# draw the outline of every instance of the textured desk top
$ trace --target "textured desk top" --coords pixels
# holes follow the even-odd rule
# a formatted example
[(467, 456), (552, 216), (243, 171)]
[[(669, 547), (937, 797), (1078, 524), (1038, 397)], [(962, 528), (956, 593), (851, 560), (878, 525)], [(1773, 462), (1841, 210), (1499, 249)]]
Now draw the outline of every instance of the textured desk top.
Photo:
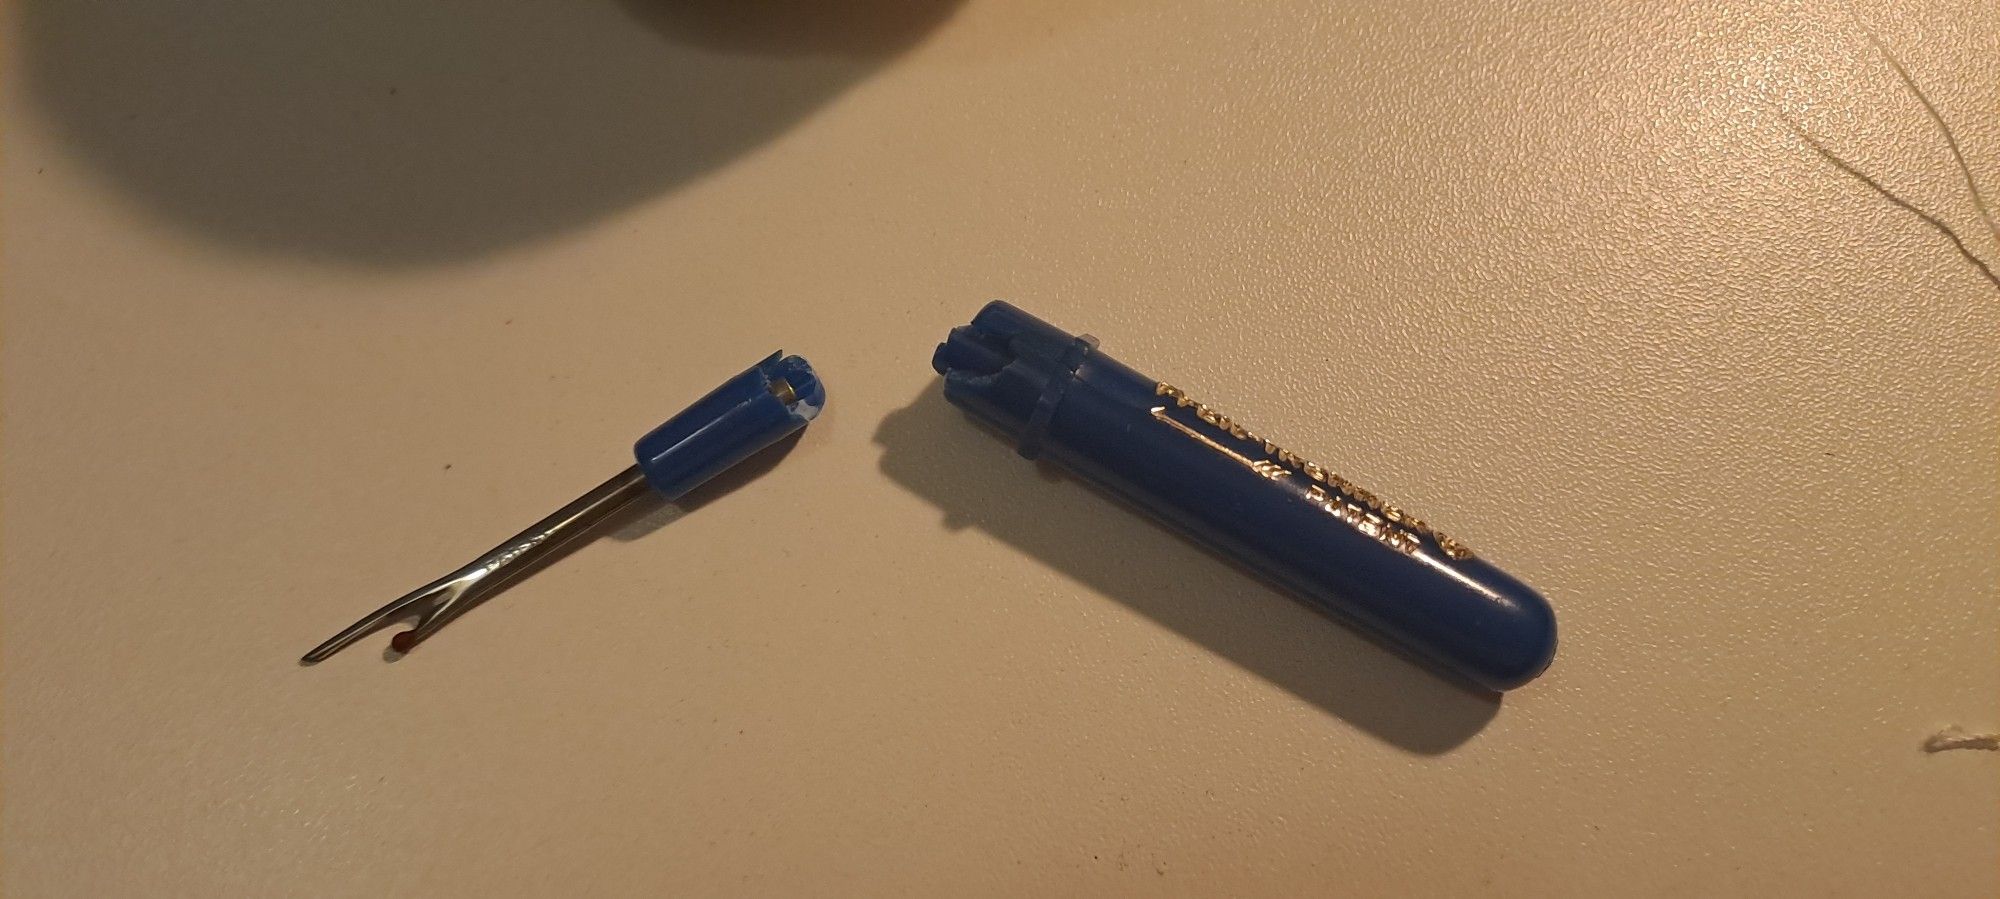
[[(1991, 895), (2000, 888), (2000, 752), (1922, 750), (1940, 729), (2000, 730), (2000, 284), (1979, 268), (2000, 255), (1941, 131), (1862, 27), (1872, 28), (1949, 125), (1977, 185), (2000, 194), (2000, 14), (1991, 3), (1514, 5), (941, 0), (735, 3), (652, 0), (125, 4), (16, 0), (7, 37), (0, 394), (4, 892), (9, 896), (768, 895)], [(1564, 634), (1551, 672), (1499, 703), (1458, 692), (1072, 482), (1040, 472), (941, 402), (926, 357), (943, 332), (992, 297), (1009, 297), (1424, 514), (1550, 595)], [(631, 437), (776, 347), (809, 355), (830, 384), (832, 407), (778, 465), (691, 510), (629, 522), (385, 664), (386, 633), (310, 670), (295, 657), (361, 613), (459, 563), (622, 467)]]

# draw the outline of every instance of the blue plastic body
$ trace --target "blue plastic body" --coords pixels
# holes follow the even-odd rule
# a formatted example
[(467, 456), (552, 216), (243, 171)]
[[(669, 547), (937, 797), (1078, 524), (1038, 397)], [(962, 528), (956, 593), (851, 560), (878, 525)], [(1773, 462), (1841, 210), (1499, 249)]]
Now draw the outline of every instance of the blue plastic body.
[(726, 382), (638, 440), (633, 448), (638, 464), (652, 488), (671, 502), (718, 474), (803, 427), (823, 409), (826, 397), (823, 384), (803, 357), (774, 354)]
[(1423, 521), (1318, 464), (1303, 459), (1171, 387), (1097, 352), (1095, 339), (1071, 335), (1004, 302), (993, 302), (939, 346), (933, 359), (949, 401), (1018, 440), (1023, 456), (1047, 458), (1388, 644), (1480, 686), (1497, 691), (1518, 687), (1543, 672), (1557, 645), (1554, 615), (1546, 599)]

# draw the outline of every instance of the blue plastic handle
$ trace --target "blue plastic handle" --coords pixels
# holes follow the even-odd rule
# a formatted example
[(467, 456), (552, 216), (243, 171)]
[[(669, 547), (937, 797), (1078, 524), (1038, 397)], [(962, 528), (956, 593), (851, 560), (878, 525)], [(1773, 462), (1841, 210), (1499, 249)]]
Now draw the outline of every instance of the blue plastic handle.
[(719, 473), (804, 427), (825, 407), (825, 388), (805, 358), (774, 354), (727, 381), (677, 415), (640, 438), (633, 447), (637, 463), (650, 486), (668, 501), (677, 499)]
[(1486, 688), (1505, 691), (1530, 681), (1550, 663), (1556, 647), (1556, 618), (1544, 597), (1420, 519), (1319, 464), (1303, 459), (1172, 387), (1140, 373), (1099, 352), (1094, 338), (1069, 334), (1009, 304), (994, 301), (979, 312), (970, 325), (954, 329), (932, 359), (949, 401), (1018, 440), (1020, 454), (1054, 462), (1374, 636)]

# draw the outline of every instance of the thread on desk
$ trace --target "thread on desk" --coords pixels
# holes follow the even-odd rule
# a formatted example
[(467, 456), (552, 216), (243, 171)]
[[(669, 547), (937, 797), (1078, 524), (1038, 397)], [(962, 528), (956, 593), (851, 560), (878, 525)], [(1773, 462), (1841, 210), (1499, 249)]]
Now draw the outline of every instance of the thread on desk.
[[(1960, 175), (1969, 189), (1971, 200), (1995, 245), (2000, 247), (2000, 226), (1996, 226), (1977, 179), (1969, 167), (1955, 133), (1941, 113), (1892, 50), (1868, 26), (1850, 0), (1846, 5), (1850, 18), (1908, 91), (1916, 98), (1934, 127), (1942, 136)], [(1914, 215), (1947, 238), (1962, 257), (1972, 264), (1989, 283), (2000, 288), (2000, 277), (1986, 261), (1971, 249), (1958, 231), (1940, 217), (1925, 210), (1888, 189), (1883, 183), (1831, 150), (1781, 109), (1775, 113), (1790, 130), (1824, 160), (1865, 185), (1896, 206)]]
[(1958, 750), (2000, 751), (2000, 733), (1968, 733), (1958, 726), (1954, 725), (1945, 728), (1934, 734), (1924, 741), (1921, 748), (1926, 753), (1935, 753)]
[(1896, 55), (1868, 26), (1850, 1), (1847, 9), (1857, 26), (1873, 47), (1922, 106), (1931, 122), (1943, 137), (1958, 169), (1969, 190), (1972, 202), (1988, 232), (1996, 244), (2000, 244), (2000, 226), (1996, 226), (1983, 193), (1966, 159), (1954, 132), (1934, 104), (1913, 78)]
[(1959, 254), (1974, 266), (1984, 279), (2000, 289), (2000, 277), (1983, 259), (1973, 252), (1959, 234), (1946, 222), (1893, 192), (1881, 183), (1829, 149), (1788, 116), (1780, 112), (1779, 117), (1795, 135), (1826, 161), (1850, 176), (1860, 181), (1893, 204), (1916, 216), (1926, 224), (1944, 235), (1953, 245)]

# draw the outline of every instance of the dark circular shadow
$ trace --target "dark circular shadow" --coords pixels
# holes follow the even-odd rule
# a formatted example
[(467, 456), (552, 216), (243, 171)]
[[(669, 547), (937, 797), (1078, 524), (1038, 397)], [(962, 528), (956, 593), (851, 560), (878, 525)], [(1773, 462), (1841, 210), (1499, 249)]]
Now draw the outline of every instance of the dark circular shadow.
[(28, 96), (68, 149), (114, 185), (169, 221), (232, 245), (377, 265), (417, 265), (471, 257), (583, 225), (699, 176), (775, 135), (915, 41), (948, 16), (959, 0), (355, 0), (321, 4), (265, 0), (23, 1), (18, 44)]

